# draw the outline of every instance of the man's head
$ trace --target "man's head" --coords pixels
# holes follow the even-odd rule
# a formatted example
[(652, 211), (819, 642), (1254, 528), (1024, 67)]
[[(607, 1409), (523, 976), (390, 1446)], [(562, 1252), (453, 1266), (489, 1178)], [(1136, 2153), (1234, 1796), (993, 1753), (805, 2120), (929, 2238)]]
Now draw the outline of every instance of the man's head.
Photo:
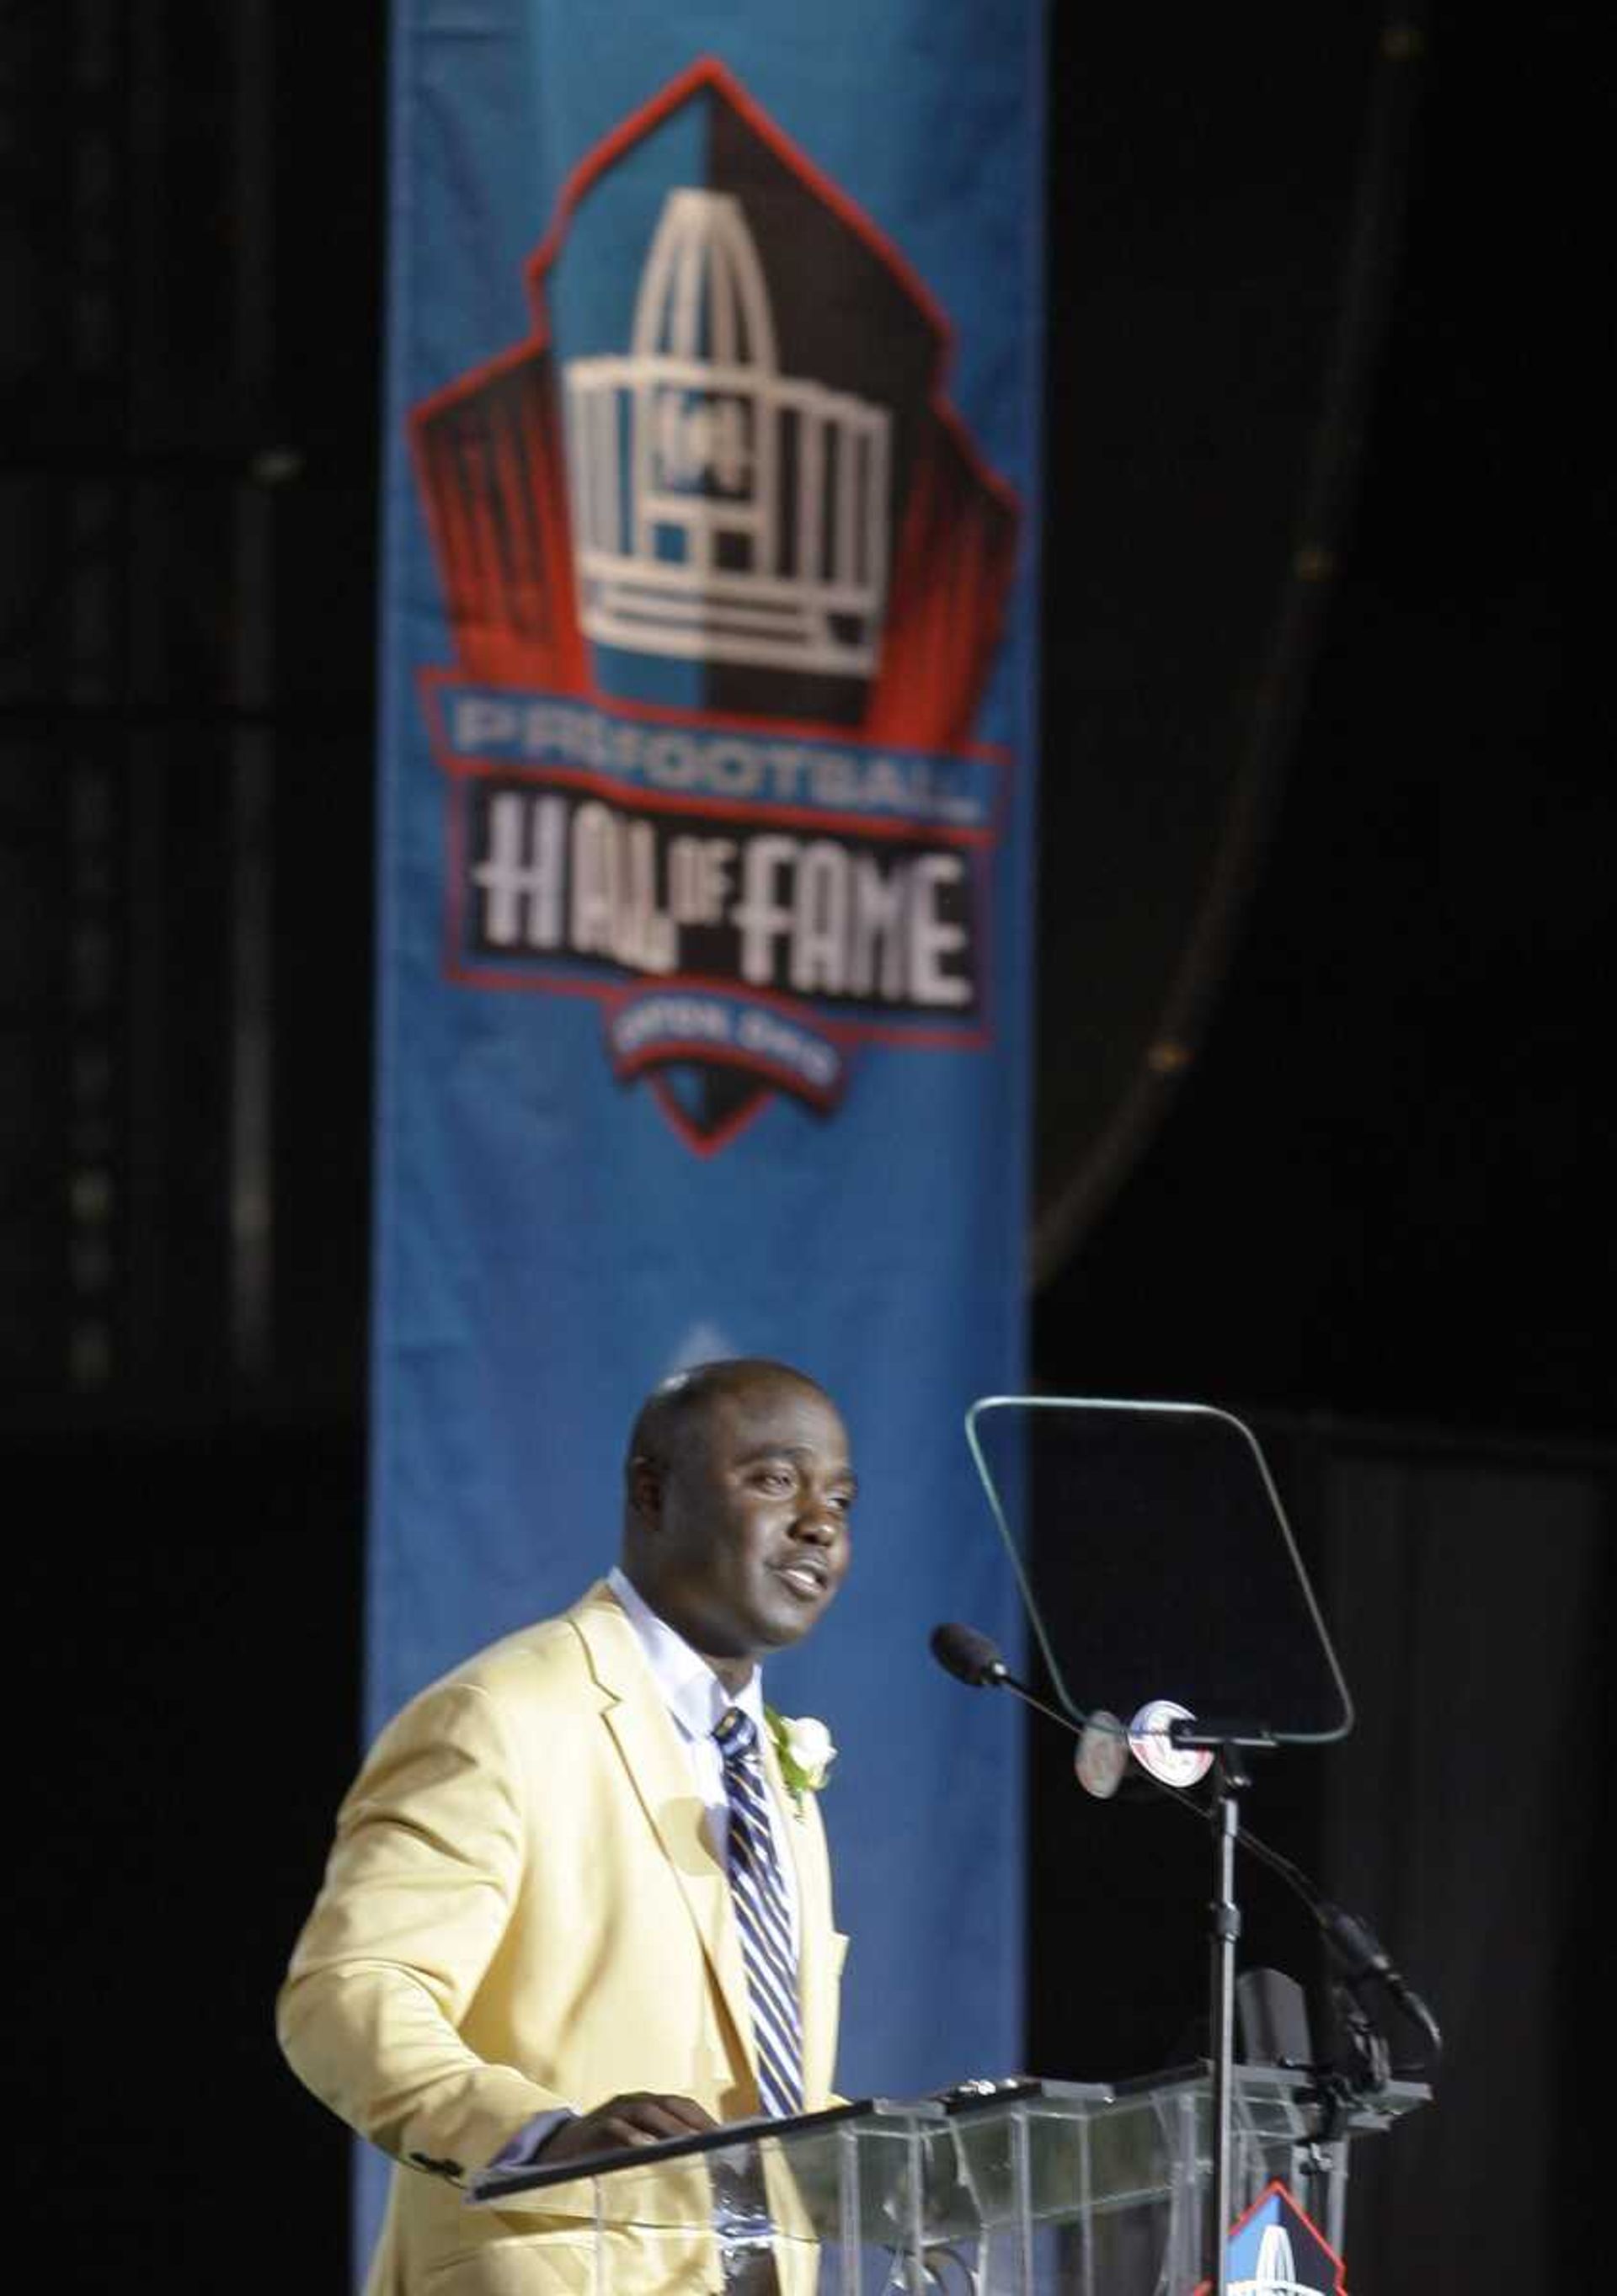
[(697, 1366), (662, 1383), (644, 1404), (631, 1432), (627, 1460), (622, 1565), (648, 1603), (710, 1661), (727, 1685), (739, 1688), (759, 1655), (798, 1641), (817, 1623), (841, 1585), (850, 1560), (850, 1518), (855, 1486), (845, 1430), (832, 1401), (815, 1382), (784, 1364), (739, 1357)]

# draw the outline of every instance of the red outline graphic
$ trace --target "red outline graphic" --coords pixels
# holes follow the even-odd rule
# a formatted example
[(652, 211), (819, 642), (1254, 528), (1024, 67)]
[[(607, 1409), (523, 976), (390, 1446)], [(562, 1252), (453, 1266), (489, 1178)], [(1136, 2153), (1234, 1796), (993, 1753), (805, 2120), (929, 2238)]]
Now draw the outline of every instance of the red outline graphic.
[[(975, 740), (971, 727), (1014, 580), (1021, 504), (1015, 489), (989, 467), (944, 391), (956, 346), (951, 323), (902, 251), (774, 122), (718, 58), (702, 55), (612, 130), (570, 173), (524, 272), (531, 333), (423, 397), (410, 412), (410, 449), (459, 664), (417, 669), (418, 691), (447, 800), (443, 976), (465, 988), (593, 996), (607, 1022), (621, 1001), (649, 988), (687, 988), (772, 1001), (852, 1055), (860, 1044), (925, 1051), (984, 1051), (993, 1044), (991, 864), (1009, 810), (1011, 758), (1003, 748)], [(922, 433), (900, 520), (882, 651), (864, 718), (856, 725), (759, 717), (631, 701), (601, 690), (579, 623), (554, 373), (546, 284), (584, 197), (637, 144), (702, 91), (714, 92), (886, 271), (932, 338)], [(493, 779), (619, 798), (637, 813), (772, 824), (954, 849), (969, 861), (977, 940), (977, 1019), (960, 1024), (844, 1017), (811, 997), (774, 997), (739, 982), (518, 970), (467, 961), (464, 936), (465, 799), (472, 784)], [(444, 687), (468, 684), (658, 725), (830, 744), (859, 751), (945, 755), (994, 767), (989, 818), (975, 824), (699, 795), (648, 787), (581, 766), (451, 754), (441, 710)], [(691, 1048), (698, 1065), (743, 1067), (759, 1078), (759, 1093), (712, 1130), (700, 1131), (648, 1058), (614, 1072), (646, 1075), (669, 1120), (694, 1152), (708, 1156), (730, 1143), (782, 1087), (812, 1106), (815, 1096), (801, 1077), (719, 1046)]]
[[(1343, 2260), (1281, 2178), (1274, 2178), (1227, 2230), (1226, 2245), (1238, 2235), (1272, 2197), (1278, 2194), (1297, 2219), (1305, 2226), (1330, 2261), (1335, 2276), (1335, 2285), (1329, 2296), (1348, 2296)], [(1192, 2296), (1209, 2296), (1212, 2283), (1204, 2279), (1197, 2284)]]

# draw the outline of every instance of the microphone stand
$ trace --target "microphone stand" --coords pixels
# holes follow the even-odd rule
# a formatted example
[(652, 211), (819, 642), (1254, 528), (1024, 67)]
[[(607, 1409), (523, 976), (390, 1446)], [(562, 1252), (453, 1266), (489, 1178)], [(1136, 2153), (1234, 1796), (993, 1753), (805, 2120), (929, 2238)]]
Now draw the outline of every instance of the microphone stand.
[[(1235, 1849), (1243, 1843), (1286, 1880), (1314, 1915), (1345, 1978), (1342, 1986), (1355, 2071), (1335, 2084), (1350, 2095), (1374, 2094), (1389, 2078), (1388, 2050), (1358, 1996), (1370, 1979), (1379, 1979), (1438, 2053), (1442, 2036), (1428, 2006), (1406, 1983), (1366, 1924), (1319, 1896), (1292, 1863), (1241, 1830), (1238, 1795), (1251, 1784), (1241, 1750), (1274, 1747), (1274, 1734), (1250, 1722), (1206, 1723), (1177, 1718), (1169, 1724), (1169, 1740), (1176, 1746), (1211, 1751), (1214, 1757), (1209, 1817), (1214, 1841), (1214, 1893), (1210, 1906), (1210, 2044), (1212, 2049), (1212, 2166), (1210, 2216), (1204, 2227), (1203, 2282), (1212, 2296), (1228, 2296), (1227, 2237), (1234, 2213), (1234, 2119), (1236, 1948), (1242, 1928), (1235, 1886)], [(1321, 2084), (1328, 2097), (1333, 2083), (1328, 2076)]]
[(1354, 2073), (1322, 2078), (1329, 2120), (1341, 2106), (1329, 2101), (1334, 2087), (1351, 2096), (1375, 2093), (1389, 2078), (1388, 2050), (1359, 1998), (1359, 1989), (1370, 1978), (1380, 1977), (1436, 2052), (1441, 2049), (1441, 2034), (1427, 2005), (1406, 1984), (1365, 1924), (1318, 1896), (1295, 1866), (1240, 1828), (1239, 1795), (1251, 1784), (1241, 1750), (1275, 1746), (1273, 1734), (1247, 1723), (1202, 1725), (1177, 1718), (1169, 1725), (1169, 1739), (1176, 1745), (1211, 1751), (1214, 1758), (1209, 1817), (1214, 1843), (1214, 1892), (1210, 1906), (1210, 2044), (1212, 2049), (1212, 2165), (1210, 2215), (1204, 2226), (1203, 2281), (1211, 2296), (1228, 2296), (1227, 2237), (1234, 2213), (1234, 2120), (1236, 1952), (1242, 1921), (1235, 1887), (1235, 1849), (1243, 1843), (1290, 1883), (1319, 1923), (1333, 1956), (1345, 1973), (1342, 1988), (1354, 2059)]
[[(1359, 1997), (1361, 1987), (1377, 1979), (1424, 2033), (1434, 2055), (1442, 2050), (1441, 2032), (1427, 2005), (1408, 1987), (1366, 1924), (1320, 1896), (1295, 1866), (1240, 1827), (1239, 1796), (1252, 1783), (1241, 1756), (1244, 1749), (1273, 1749), (1279, 1742), (1273, 1732), (1255, 1721), (1222, 1718), (1204, 1723), (1180, 1716), (1170, 1721), (1166, 1735), (1175, 1748), (1208, 1751), (1213, 1756), (1211, 1798), (1207, 1808), (1214, 1845), (1213, 1895), (1210, 1904), (1209, 2039), (1211, 2049), (1212, 2159), (1209, 2211), (1203, 2225), (1203, 2282), (1211, 2296), (1228, 2296), (1227, 2235), (1233, 2214), (1236, 1950), (1242, 1926), (1235, 1882), (1236, 1845), (1244, 1846), (1287, 1882), (1317, 1922), (1343, 1977), (1355, 2064), (1352, 2075), (1317, 2069), (1329, 2125), (1342, 2110), (1345, 2095), (1374, 2094), (1389, 2078), (1388, 2053)], [(972, 1688), (1001, 1687), (1081, 1739), (1081, 1725), (1041, 1700), (1010, 1671), (991, 1641), (970, 1628), (941, 1626), (932, 1635), (932, 1652), (945, 1669)], [(1165, 1798), (1195, 1810), (1202, 1806), (1167, 1784), (1155, 1781)]]
[(1208, 1749), (1214, 1753), (1211, 1815), (1214, 1861), (1213, 1894), (1210, 1906), (1209, 2037), (1212, 2050), (1212, 2160), (1209, 2211), (1203, 2226), (1203, 2281), (1215, 2296), (1228, 2296), (1227, 2234), (1233, 2214), (1236, 1949), (1241, 1931), (1241, 1915), (1235, 1895), (1235, 1848), (1240, 1838), (1239, 1794), (1251, 1783), (1239, 1752), (1244, 1742), (1271, 1743), (1263, 1733), (1252, 1741), (1175, 1723), (1170, 1736), (1178, 1745)]
[(1212, 1812), (1215, 1850), (1215, 1894), (1211, 1908), (1211, 2000), (1214, 2014), (1209, 2029), (1215, 2040), (1212, 2087), (1213, 2124), (1213, 2168), (1211, 2221), (1206, 2229), (1205, 2274), (1217, 2296), (1227, 2296), (1227, 2228), (1232, 2218), (1233, 2169), (1232, 2162), (1236, 1944), (1240, 1934), (1240, 1914), (1235, 1896), (1235, 1849), (1238, 1828), (1237, 1791), (1247, 1780), (1230, 1750), (1220, 1750), (1216, 1760)]

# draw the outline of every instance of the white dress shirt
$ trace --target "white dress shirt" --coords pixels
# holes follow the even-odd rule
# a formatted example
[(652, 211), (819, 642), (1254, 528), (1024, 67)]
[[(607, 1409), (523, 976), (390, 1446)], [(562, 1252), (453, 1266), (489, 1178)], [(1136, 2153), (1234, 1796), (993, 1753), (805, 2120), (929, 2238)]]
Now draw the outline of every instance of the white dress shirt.
[[(755, 1665), (744, 1687), (733, 1693), (726, 1690), (710, 1667), (669, 1623), (653, 1611), (620, 1567), (613, 1566), (606, 1581), (632, 1625), (669, 1712), (684, 1742), (696, 1787), (708, 1815), (710, 1839), (724, 1871), (728, 1872), (729, 1803), (723, 1775), (723, 1757), (711, 1734), (724, 1713), (735, 1705), (752, 1719), (761, 1740), (767, 1731), (759, 1670)], [(799, 1949), (799, 1908), (795, 1867), (782, 1814), (772, 1793), (767, 1796), (775, 1852), (789, 1907), (793, 1953)]]

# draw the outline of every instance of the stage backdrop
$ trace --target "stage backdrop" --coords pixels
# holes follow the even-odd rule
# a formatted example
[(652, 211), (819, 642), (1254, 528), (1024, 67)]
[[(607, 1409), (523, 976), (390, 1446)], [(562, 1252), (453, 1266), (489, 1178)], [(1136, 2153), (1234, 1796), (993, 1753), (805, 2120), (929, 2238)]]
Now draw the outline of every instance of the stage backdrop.
[(842, 1751), (825, 1804), (850, 1955), (840, 2082), (856, 2095), (1014, 2069), (1021, 2054), (1021, 1788), (1013, 1718), (939, 1677), (924, 1650), (934, 1620), (962, 1616), (1014, 1642), (1013, 1601), (960, 1433), (966, 1402), (1019, 1379), (1025, 1215), (1042, 70), (1038, 0), (398, 0), (395, 7), (382, 651), (380, 1072), (367, 1725), (487, 1638), (568, 1603), (615, 1554), (622, 1442), (636, 1401), (671, 1368), (730, 1352), (778, 1355), (806, 1367), (844, 1404), (862, 1477), (853, 1578), (816, 1641), (769, 1670), (776, 1702), (826, 1718)]

